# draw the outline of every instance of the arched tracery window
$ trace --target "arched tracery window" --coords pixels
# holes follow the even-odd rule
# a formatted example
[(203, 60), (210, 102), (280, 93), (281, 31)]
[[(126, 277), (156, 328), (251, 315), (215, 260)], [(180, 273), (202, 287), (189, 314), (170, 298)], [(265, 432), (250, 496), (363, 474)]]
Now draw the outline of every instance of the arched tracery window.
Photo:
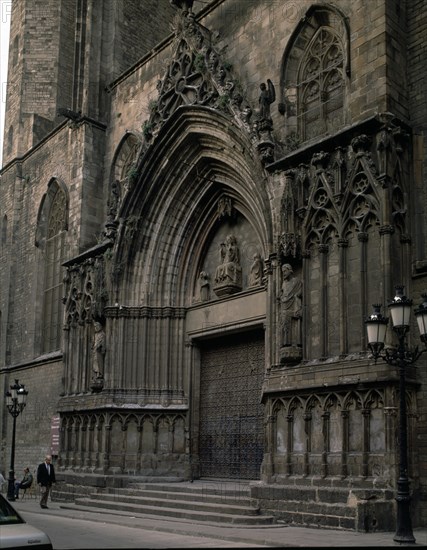
[(113, 160), (111, 175), (111, 181), (119, 182), (122, 184), (128, 178), (136, 160), (141, 143), (141, 138), (137, 133), (127, 132), (121, 140), (116, 150)]
[(279, 109), (285, 116), (286, 133), (288, 137), (295, 133), (298, 144), (326, 134), (335, 132), (348, 122), (345, 118), (347, 96), (348, 78), (350, 74), (349, 41), (349, 29), (346, 20), (338, 10), (330, 6), (312, 6), (299, 24), (289, 41), (283, 57), (281, 80), (281, 102)]
[(300, 133), (305, 140), (340, 128), (343, 122), (343, 93), (344, 89), (343, 68), (343, 53), (341, 41), (332, 30), (322, 26), (313, 38), (301, 62), (297, 86), (298, 108), (298, 113)]
[(64, 260), (65, 244), (65, 237), (67, 221), (67, 200), (64, 192), (59, 186), (52, 199), (47, 222), (47, 230), (45, 246), (45, 260), (43, 322), (43, 351), (46, 352), (60, 349), (61, 345), (62, 325), (62, 264)]

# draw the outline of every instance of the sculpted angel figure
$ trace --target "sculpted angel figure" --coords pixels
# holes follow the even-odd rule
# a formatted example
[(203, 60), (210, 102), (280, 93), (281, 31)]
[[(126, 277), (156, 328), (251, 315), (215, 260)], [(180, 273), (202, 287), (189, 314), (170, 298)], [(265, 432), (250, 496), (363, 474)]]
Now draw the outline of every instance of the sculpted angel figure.
[(275, 88), (271, 80), (267, 78), (267, 86), (265, 83), (261, 83), (260, 88), (261, 92), (259, 98), (259, 118), (262, 120), (271, 120), (270, 105), (276, 100)]

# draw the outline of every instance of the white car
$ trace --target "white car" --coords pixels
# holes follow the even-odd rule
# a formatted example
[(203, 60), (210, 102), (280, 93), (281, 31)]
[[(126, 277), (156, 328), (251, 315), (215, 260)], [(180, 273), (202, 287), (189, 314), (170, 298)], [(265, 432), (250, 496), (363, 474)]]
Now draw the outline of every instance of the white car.
[(0, 496), (0, 550), (11, 549), (21, 549), (54, 550), (50, 538), (42, 531), (28, 524), (12, 506), (1, 493)]

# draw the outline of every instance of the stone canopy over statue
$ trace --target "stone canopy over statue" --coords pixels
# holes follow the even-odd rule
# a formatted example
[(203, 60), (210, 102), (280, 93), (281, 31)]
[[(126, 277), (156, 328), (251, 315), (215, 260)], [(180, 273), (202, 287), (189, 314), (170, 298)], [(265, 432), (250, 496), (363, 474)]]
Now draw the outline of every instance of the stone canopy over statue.
[(213, 289), (216, 295), (220, 297), (242, 290), (242, 268), (240, 264), (240, 254), (236, 238), (233, 234), (229, 234), (220, 246), (220, 252), (221, 264), (217, 266), (214, 279), (214, 284)]

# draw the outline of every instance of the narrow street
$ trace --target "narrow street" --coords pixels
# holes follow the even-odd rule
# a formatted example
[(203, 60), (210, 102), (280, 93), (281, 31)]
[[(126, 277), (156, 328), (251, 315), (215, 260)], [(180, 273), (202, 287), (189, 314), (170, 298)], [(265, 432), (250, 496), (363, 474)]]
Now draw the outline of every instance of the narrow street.
[(87, 517), (85, 513), (77, 514), (73, 511), (72, 516), (58, 515), (56, 509), (53, 514), (48, 511), (32, 512), (21, 512), (25, 520), (32, 525), (41, 529), (49, 535), (55, 550), (94, 549), (109, 549), (130, 548), (139, 549), (151, 548), (155, 549), (168, 548), (232, 548), (265, 547), (257, 544), (250, 545), (243, 543), (232, 542), (215, 539), (157, 531), (141, 527), (142, 522), (149, 523), (148, 519), (135, 518), (135, 525), (139, 522), (139, 526), (132, 527), (112, 523), (95, 519), (96, 515)]

